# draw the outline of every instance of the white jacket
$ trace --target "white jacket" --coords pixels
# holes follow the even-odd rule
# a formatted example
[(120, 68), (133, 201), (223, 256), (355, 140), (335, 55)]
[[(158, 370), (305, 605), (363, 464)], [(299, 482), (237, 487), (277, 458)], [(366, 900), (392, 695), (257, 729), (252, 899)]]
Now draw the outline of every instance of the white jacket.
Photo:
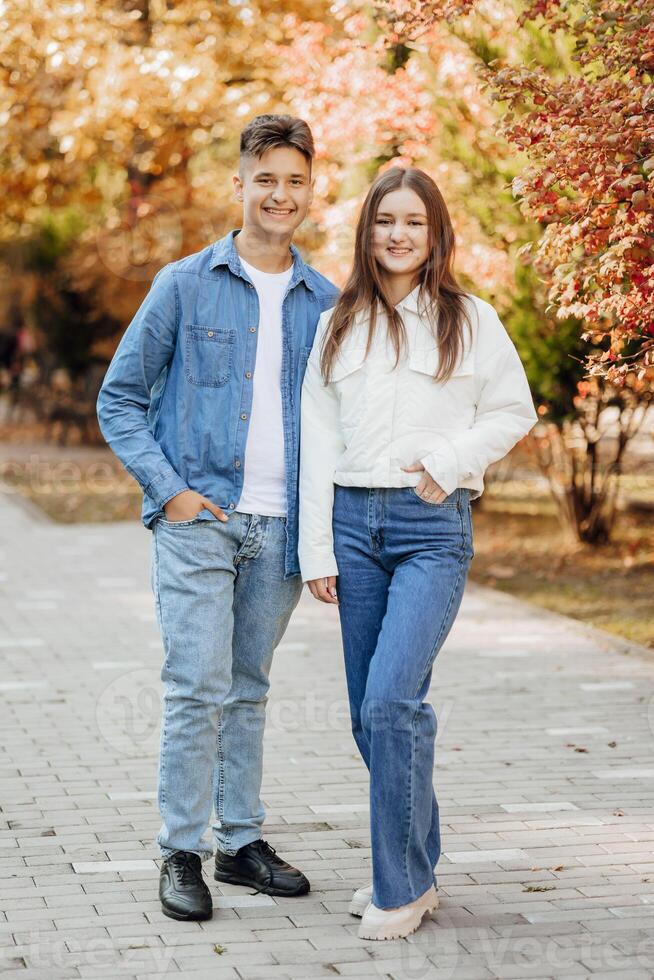
[(328, 386), (323, 383), (319, 364), (322, 342), (334, 309), (322, 313), (302, 388), (300, 462), (299, 558), (303, 581), (338, 574), (332, 535), (333, 485), (365, 487), (416, 487), (422, 473), (406, 473), (401, 469), (419, 461), (448, 495), (460, 486), (472, 489), (471, 500), (480, 496), (484, 488), (483, 474), (489, 465), (505, 456), (533, 427), (537, 419), (525, 372), (515, 347), (493, 307), (474, 295), (466, 298), (472, 321), (472, 336), (464, 323), (464, 353), (448, 382), (433, 381), (439, 357), (437, 344), (426, 318), (418, 310), (418, 287), (397, 305), (406, 326), (407, 345), (394, 371), (395, 352), (385, 330), (385, 315), (380, 315), (370, 353), (365, 357), (368, 326), (365, 315), (358, 316), (339, 353)]

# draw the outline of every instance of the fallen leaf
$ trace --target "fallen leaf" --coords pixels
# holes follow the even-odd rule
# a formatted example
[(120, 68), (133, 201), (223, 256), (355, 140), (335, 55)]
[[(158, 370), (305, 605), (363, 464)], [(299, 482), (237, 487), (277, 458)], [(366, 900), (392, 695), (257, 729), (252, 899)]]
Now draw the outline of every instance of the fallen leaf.
[(495, 564), (489, 567), (488, 572), (494, 577), (498, 579), (508, 579), (514, 577), (516, 573), (516, 569), (510, 566)]

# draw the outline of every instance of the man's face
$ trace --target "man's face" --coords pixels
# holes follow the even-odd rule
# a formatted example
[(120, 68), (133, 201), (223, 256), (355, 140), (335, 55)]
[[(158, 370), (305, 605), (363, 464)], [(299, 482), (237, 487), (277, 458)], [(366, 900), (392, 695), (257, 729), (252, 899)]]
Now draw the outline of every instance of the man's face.
[(259, 231), (264, 237), (281, 238), (290, 238), (305, 218), (312, 200), (312, 186), (310, 164), (304, 155), (297, 150), (289, 147), (276, 147), (265, 152), (260, 158), (243, 157), (239, 175), (233, 178), (236, 196), (243, 205), (244, 213), (243, 227)]

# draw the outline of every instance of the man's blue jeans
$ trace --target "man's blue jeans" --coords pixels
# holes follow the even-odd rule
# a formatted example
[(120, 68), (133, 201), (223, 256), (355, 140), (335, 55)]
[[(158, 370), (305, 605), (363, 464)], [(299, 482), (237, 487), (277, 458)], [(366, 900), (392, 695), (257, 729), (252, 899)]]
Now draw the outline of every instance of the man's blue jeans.
[(370, 808), (374, 904), (381, 908), (395, 908), (412, 902), (434, 884), (434, 868), (440, 856), (439, 813), (432, 780), (437, 722), (432, 706), (424, 701), (430, 684), (433, 662), (449, 632), (460, 606), (473, 550), (469, 491), (460, 487), (439, 504), (425, 503), (413, 488), (371, 489), (336, 486), (333, 515), (334, 545), (339, 572), (337, 588), (353, 734), (370, 776)]
[[(214, 843), (223, 853), (234, 854), (242, 846), (260, 838), (265, 813), (260, 799), (265, 711), (273, 651), (281, 639), (303, 588), (299, 574), (284, 581), (285, 519), (233, 513), (226, 524), (213, 520), (170, 522), (158, 517), (153, 532), (152, 581), (165, 656), (161, 676), (165, 688), (161, 733), (158, 798), (163, 823), (157, 838), (164, 859), (176, 850), (194, 851), (204, 860), (212, 855)], [(213, 843), (203, 839), (214, 805)]]

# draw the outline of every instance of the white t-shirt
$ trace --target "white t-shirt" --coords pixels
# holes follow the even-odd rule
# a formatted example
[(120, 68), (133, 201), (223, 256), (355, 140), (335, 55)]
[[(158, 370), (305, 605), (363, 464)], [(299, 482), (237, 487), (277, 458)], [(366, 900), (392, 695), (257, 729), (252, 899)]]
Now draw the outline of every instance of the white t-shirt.
[(255, 369), (253, 376), (253, 398), (243, 466), (244, 484), (236, 512), (278, 517), (286, 516), (287, 511), (281, 381), (282, 363), (282, 305), (287, 286), (292, 276), (293, 266), (281, 273), (266, 273), (254, 267), (241, 258), (242, 265), (256, 288), (260, 309)]

